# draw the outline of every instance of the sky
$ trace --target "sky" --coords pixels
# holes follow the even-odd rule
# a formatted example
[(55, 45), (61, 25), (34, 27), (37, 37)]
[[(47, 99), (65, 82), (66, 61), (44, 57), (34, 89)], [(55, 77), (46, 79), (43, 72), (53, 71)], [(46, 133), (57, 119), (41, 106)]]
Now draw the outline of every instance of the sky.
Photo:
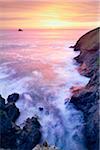
[(98, 27), (99, 25), (99, 0), (0, 0), (0, 28), (8, 28), (13, 29), (18, 28), (22, 28), (45, 29), (60, 29), (58, 28), (65, 29), (71, 29), (76, 28), (85, 29)]

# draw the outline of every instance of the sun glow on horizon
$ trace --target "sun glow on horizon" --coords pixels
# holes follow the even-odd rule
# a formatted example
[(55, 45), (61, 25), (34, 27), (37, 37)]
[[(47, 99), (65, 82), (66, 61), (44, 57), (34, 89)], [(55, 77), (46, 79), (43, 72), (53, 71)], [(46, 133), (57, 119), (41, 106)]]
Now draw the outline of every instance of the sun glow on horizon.
[(99, 23), (98, 10), (98, 1), (96, 2), (89, 1), (83, 0), (83, 2), (80, 0), (76, 3), (72, 2), (65, 2), (65, 0), (52, 2), (49, 0), (48, 0), (45, 2), (41, 0), (42, 1), (21, 1), (19, 2), (15, 0), (16, 1), (13, 1), (9, 0), (9, 2), (5, 1), (1, 1), (0, 3), (2, 7), (0, 7), (0, 28), (21, 28), (19, 27), (25, 28), (44, 29), (56, 29), (83, 28), (90, 28), (97, 27)]
[(55, 20), (51, 19), (53, 20), (48, 20), (42, 21), (44, 22), (40, 25), (44, 28), (49, 28), (53, 29), (62, 28), (66, 28), (67, 26), (71, 25), (71, 23), (66, 21), (66, 22), (59, 19), (60, 20)]

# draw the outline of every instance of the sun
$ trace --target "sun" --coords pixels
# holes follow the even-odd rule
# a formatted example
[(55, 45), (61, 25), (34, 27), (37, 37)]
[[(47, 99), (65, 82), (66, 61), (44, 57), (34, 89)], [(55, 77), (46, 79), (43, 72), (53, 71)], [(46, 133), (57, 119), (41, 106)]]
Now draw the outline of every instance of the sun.
[(58, 28), (63, 26), (64, 25), (62, 21), (56, 20), (52, 20), (47, 22), (47, 26), (53, 28)]
[(48, 20), (44, 22), (43, 26), (47, 28), (53, 28), (51, 29), (61, 28), (65, 28), (68, 24), (68, 22), (65, 22), (61, 20)]

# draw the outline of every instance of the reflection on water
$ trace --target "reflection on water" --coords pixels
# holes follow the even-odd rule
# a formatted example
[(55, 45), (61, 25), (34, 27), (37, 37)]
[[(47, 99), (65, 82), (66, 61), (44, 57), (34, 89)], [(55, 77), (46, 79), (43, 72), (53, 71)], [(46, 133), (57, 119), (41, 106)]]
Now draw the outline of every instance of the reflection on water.
[[(73, 150), (73, 146), (75, 150), (86, 150), (84, 143), (84, 137), (82, 133), (84, 119), (81, 112), (77, 111), (69, 102), (71, 94), (70, 89), (73, 86), (84, 86), (90, 80), (78, 74), (76, 67), (77, 68), (73, 59), (79, 53), (73, 52), (73, 50), (68, 48), (69, 46), (74, 44), (73, 40), (75, 37), (71, 40), (71, 36), (68, 37), (68, 35), (72, 35), (73, 31), (61, 30), (52, 31), (46, 30), (44, 31), (38, 30), (19, 32), (13, 30), (11, 31), (1, 31), (0, 34), (1, 43), (0, 46), (0, 93), (5, 97), (14, 92), (20, 93), (20, 98), (16, 105), (19, 107), (21, 114), (17, 122), (18, 125), (22, 126), (26, 118), (35, 115), (39, 117), (40, 122), (42, 126), (43, 140), (47, 140), (51, 144), (53, 144), (59, 147), (63, 150)], [(81, 32), (79, 30), (78, 34)]]

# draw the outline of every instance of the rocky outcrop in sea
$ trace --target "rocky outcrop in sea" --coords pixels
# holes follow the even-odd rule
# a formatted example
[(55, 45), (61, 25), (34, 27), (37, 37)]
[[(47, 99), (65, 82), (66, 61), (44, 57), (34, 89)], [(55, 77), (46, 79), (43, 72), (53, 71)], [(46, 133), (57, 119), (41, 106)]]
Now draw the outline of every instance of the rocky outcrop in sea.
[(77, 42), (74, 47), (74, 51), (80, 51), (80, 54), (74, 59), (80, 64), (79, 69), (80, 74), (86, 76), (90, 78), (90, 80), (88, 84), (83, 88), (74, 94), (73, 95), (71, 99), (71, 103), (73, 103), (77, 109), (82, 111), (84, 115), (85, 121), (85, 125), (84, 123), (85, 129), (85, 134), (87, 146), (88, 150), (98, 150), (99, 148), (99, 43), (99, 36), (100, 28), (97, 28), (87, 33), (80, 38)]
[(40, 133), (41, 126), (37, 119), (38, 118), (33, 117), (30, 119), (29, 117), (26, 121), (23, 128), (22, 129), (18, 126), (15, 123), (20, 114), (19, 110), (16, 106), (15, 103), (18, 99), (19, 98), (19, 94), (15, 93), (13, 94), (8, 96), (7, 101), (7, 103), (5, 103), (5, 99), (0, 95), (0, 148), (14, 150), (31, 150), (40, 142), (41, 136), (41, 131)]
[[(97, 28), (89, 32), (84, 35), (79, 39), (74, 47), (75, 52), (76, 51), (80, 51), (80, 54), (75, 59), (80, 65), (78, 71), (79, 69), (80, 74), (89, 77), (90, 79), (89, 83), (85, 87), (80, 89), (74, 90), (73, 95), (71, 98), (70, 103), (72, 103), (76, 108), (77, 109), (82, 111), (84, 115), (85, 122), (84, 124), (85, 128), (85, 132), (84, 134), (86, 139), (87, 149), (90, 150), (98, 150), (99, 148), (99, 32), (100, 28)], [(0, 95), (0, 149), (21, 150), (51, 150), (55, 150), (58, 148), (50, 146), (46, 143), (43, 145), (38, 145), (41, 139), (41, 126), (37, 118), (36, 117), (28, 118), (25, 123), (23, 128), (22, 129), (18, 126), (15, 123), (18, 118), (20, 114), (20, 110), (16, 107), (16, 102), (19, 98), (19, 94), (15, 93), (13, 94), (8, 96), (7, 100), (7, 103), (5, 103), (5, 99)], [(40, 111), (44, 111), (42, 107), (39, 107)]]

